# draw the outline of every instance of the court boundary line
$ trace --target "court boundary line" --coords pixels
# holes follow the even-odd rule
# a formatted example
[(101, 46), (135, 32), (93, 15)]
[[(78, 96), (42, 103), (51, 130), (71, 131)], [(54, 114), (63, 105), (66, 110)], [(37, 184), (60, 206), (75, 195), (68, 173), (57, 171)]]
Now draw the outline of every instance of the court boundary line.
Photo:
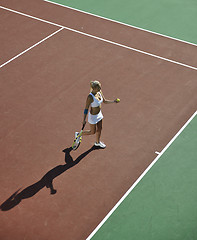
[(159, 33), (149, 30), (142, 28), (129, 24), (124, 23), (116, 20), (105, 17), (95, 14), (87, 12), (86, 11), (75, 8), (65, 5), (59, 3), (53, 2), (49, 0), (44, 0), (42, 1), (46, 2), (59, 6), (63, 7), (76, 11), (89, 15), (99, 18), (116, 23), (118, 23), (118, 24), (133, 28), (150, 33), (163, 37), (171, 39), (177, 41), (194, 46), (197, 46), (197, 44), (183, 40), (173, 37), (163, 34)]
[(188, 68), (195, 70), (197, 70), (197, 67), (195, 67), (182, 63), (166, 58), (153, 54), (140, 50), (135, 48), (129, 47), (125, 45), (108, 40), (103, 38), (97, 37), (93, 35), (82, 32), (68, 27), (51, 22), (46, 20), (29, 15), (21, 12), (4, 7), (0, 6), (0, 8), (1, 8), (8, 11), (13, 12), (17, 14), (31, 18), (49, 24), (62, 28), (63, 28), (67, 30), (92, 38), (114, 45), (127, 49), (140, 53), (146, 55), (162, 60), (172, 63)]
[(125, 199), (132, 191), (136, 186), (143, 178), (155, 164), (166, 151), (172, 144), (176, 139), (183, 131), (189, 124), (194, 118), (196, 115), (197, 117), (197, 111), (196, 111), (183, 126), (177, 133), (164, 148), (159, 154), (153, 161), (145, 170), (140, 176), (129, 189), (116, 204), (105, 217), (93, 231), (86, 239), (86, 240), (90, 240), (98, 231), (104, 224), (109, 218), (113, 213), (120, 205)]
[(4, 67), (6, 65), (22, 55), (32, 49), (40, 44), (53, 36), (58, 33), (65, 28), (61, 28), (59, 29), (46, 37), (30, 47), (25, 50), (9, 60), (1, 65), (0, 64), (0, 68)]
[(48, 24), (56, 26), (61, 28), (64, 27), (64, 26), (51, 22), (43, 19), (32, 16), (31, 15), (20, 12), (6, 7), (0, 6), (0, 8), (14, 13), (27, 17), (40, 21)]

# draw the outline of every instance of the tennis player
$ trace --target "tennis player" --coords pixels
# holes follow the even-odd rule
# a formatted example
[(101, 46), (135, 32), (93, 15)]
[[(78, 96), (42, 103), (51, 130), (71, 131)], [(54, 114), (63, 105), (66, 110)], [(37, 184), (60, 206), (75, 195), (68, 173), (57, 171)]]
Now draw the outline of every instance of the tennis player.
[[(87, 135), (92, 135), (96, 133), (96, 139), (95, 146), (99, 147), (104, 149), (107, 146), (102, 142), (100, 141), (102, 128), (103, 115), (101, 111), (101, 104), (102, 102), (106, 104), (115, 103), (117, 103), (121, 100), (117, 99), (113, 100), (106, 100), (101, 90), (101, 83), (98, 81), (90, 81), (91, 91), (88, 96), (86, 102), (84, 113), (83, 124), (85, 124), (87, 115), (88, 115), (88, 121), (90, 125), (90, 130), (85, 130), (82, 132), (82, 136)], [(88, 114), (89, 107), (90, 109), (89, 113)]]

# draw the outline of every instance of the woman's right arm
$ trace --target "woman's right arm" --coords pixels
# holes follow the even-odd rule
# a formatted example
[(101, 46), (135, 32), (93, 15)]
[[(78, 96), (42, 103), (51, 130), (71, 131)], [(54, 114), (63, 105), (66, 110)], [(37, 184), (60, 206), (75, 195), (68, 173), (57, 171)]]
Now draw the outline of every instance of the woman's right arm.
[(93, 99), (91, 95), (88, 95), (86, 102), (86, 103), (85, 107), (84, 112), (83, 124), (87, 123), (86, 122), (86, 118), (88, 113), (88, 111), (90, 105), (93, 101)]

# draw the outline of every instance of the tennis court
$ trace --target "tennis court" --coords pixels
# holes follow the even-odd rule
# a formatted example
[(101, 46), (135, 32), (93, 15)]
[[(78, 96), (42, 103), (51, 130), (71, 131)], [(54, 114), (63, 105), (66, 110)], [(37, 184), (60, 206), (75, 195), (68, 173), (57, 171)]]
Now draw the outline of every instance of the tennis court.
[[(127, 0), (120, 2), (115, 0), (94, 2), (86, 1), (67, 1), (51, 2), (39, 0), (31, 1), (10, 1), (0, 0), (1, 37), (1, 53), (0, 64), (1, 86), (1, 128), (0, 136), (1, 166), (0, 171), (1, 191), (0, 238), (4, 240), (13, 239), (73, 239), (77, 240), (88, 239), (173, 239), (177, 240), (197, 239), (196, 225), (197, 221), (197, 209), (195, 204), (197, 196), (195, 186), (197, 165), (196, 167), (197, 91), (197, 32), (195, 28), (197, 4), (191, 1), (160, 2), (150, 1), (149, 5), (144, 1), (136, 3)], [(86, 97), (89, 92), (89, 82), (96, 79), (101, 82), (104, 95), (110, 99), (121, 98), (120, 105), (102, 106), (104, 121), (102, 138), (108, 147), (104, 150), (93, 148), (94, 136), (84, 137), (79, 149), (71, 151), (75, 131), (80, 130)]]

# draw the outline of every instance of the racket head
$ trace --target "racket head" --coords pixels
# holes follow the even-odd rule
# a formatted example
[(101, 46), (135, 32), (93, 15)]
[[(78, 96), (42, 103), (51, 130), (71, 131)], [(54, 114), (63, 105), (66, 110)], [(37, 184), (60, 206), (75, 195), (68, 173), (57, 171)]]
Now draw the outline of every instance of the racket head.
[[(75, 139), (72, 145), (72, 149), (75, 151), (79, 146), (81, 143), (82, 139), (81, 134), (82, 136), (82, 132), (86, 124), (87, 123), (84, 123), (81, 130), (79, 134)], [(79, 141), (77, 141), (78, 139), (79, 137)]]
[(72, 145), (72, 149), (75, 150), (76, 150), (78, 144), (76, 144), (75, 140)]
[(74, 152), (76, 150), (77, 150), (80, 144), (80, 143), (76, 144), (75, 143), (72, 147)]
[(79, 146), (82, 140), (82, 138), (81, 133), (82, 135), (82, 129), (81, 131), (77, 137), (75, 139), (72, 145), (73, 150), (76, 150)]
[(75, 151), (79, 146), (81, 142), (81, 138), (79, 141), (80, 142), (74, 141), (74, 142), (72, 146), (73, 150)]

